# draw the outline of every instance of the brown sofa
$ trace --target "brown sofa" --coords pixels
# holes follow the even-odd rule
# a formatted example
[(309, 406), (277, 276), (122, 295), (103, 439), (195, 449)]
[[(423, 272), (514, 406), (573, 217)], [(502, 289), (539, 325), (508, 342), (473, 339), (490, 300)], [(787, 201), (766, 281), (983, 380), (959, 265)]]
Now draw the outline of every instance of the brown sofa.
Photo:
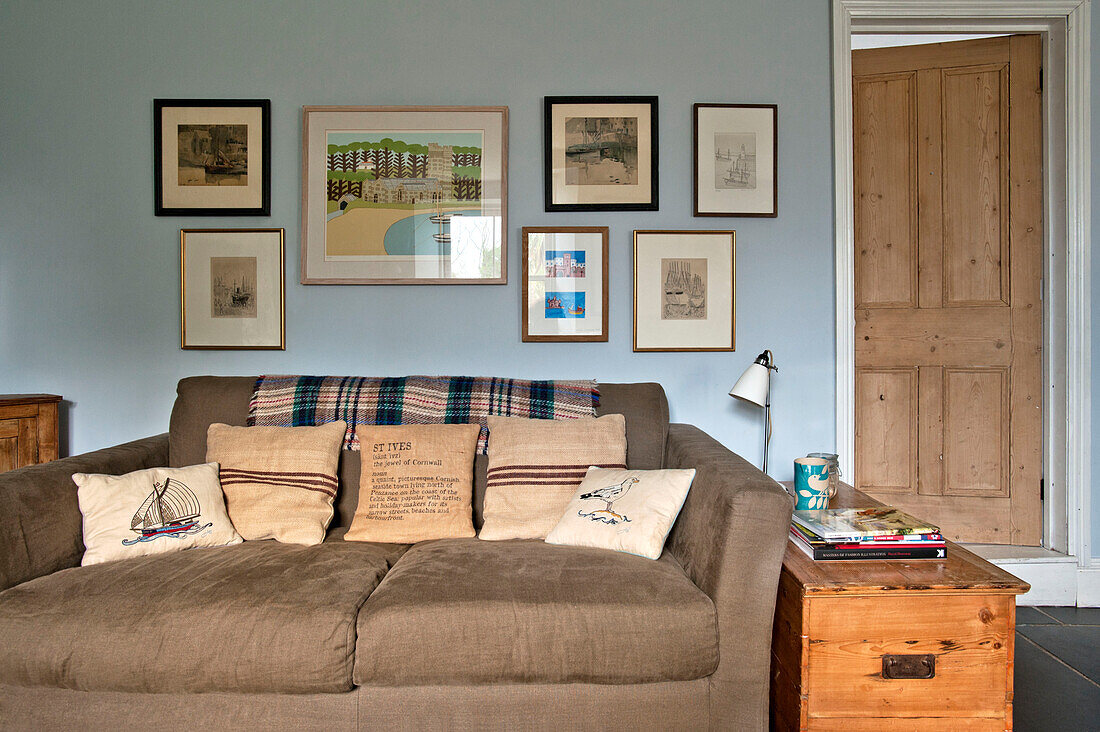
[[(626, 415), (630, 468), (695, 467), (698, 474), (660, 560), (533, 541), (442, 540), (404, 546), (341, 541), (357, 502), (359, 455), (343, 452), (336, 512), (325, 543), (308, 547), (262, 541), (78, 567), (84, 546), (72, 472), (122, 473), (154, 466), (180, 466), (204, 461), (206, 427), (213, 422), (244, 425), (253, 377), (198, 377), (181, 380), (168, 434), (0, 475), (0, 727), (10, 729), (146, 727), (232, 729), (765, 729), (767, 722), (770, 632), (778, 577), (792, 503), (781, 487), (698, 429), (668, 422), (667, 400), (657, 384), (601, 384), (601, 412)], [(480, 455), (476, 464), (475, 525), (480, 526), (486, 464)]]

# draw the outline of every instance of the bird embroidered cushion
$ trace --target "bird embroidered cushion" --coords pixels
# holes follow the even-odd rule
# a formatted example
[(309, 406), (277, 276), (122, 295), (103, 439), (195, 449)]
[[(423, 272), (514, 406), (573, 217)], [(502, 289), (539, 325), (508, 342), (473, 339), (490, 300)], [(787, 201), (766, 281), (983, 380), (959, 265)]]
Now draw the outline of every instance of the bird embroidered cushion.
[(593, 418), (550, 420), (489, 416), (488, 421), (489, 436), (487, 477), (483, 513), (484, 519), (479, 538), (489, 540), (543, 538), (556, 523), (590, 466), (625, 469), (626, 465), (626, 439), (625, 418), (619, 413)]
[(178, 551), (185, 549), (235, 544), (243, 541), (228, 518), (215, 462), (180, 468), (151, 468), (119, 476), (79, 473), (71, 476), (77, 487), (78, 505), (83, 517), (83, 536), (85, 551), (81, 561), (82, 566), (131, 557)]
[(695, 469), (641, 470), (604, 469), (593, 467), (587, 473), (560, 519), (545, 539), (550, 544), (604, 548), (655, 559), (660, 556), (667, 537), (682, 507), (696, 473)]
[(359, 427), (358, 435), (361, 447), (359, 502), (344, 540), (392, 543), (406, 543), (445, 538), (467, 538), (475, 536), (472, 515), (473, 465), (481, 428), (479, 424), (444, 424)]
[(292, 427), (238, 427), (217, 423), (209, 425), (207, 440), (207, 460), (219, 462), (221, 469), (220, 475), (229, 517), (245, 541), (272, 538), (280, 542), (312, 545), (321, 543), (334, 512), (333, 505), (338, 486), (337, 471), (340, 451), (346, 429), (344, 420), (314, 426)]

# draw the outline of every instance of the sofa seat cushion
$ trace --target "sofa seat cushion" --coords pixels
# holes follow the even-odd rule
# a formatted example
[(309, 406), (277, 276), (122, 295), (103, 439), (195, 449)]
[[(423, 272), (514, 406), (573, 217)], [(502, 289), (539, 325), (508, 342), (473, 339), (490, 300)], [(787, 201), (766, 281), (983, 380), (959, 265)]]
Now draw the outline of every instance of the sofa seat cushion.
[(404, 548), (399, 546), (331, 541), (309, 547), (261, 540), (227, 547), (204, 548), (67, 569), (0, 592), (0, 683), (94, 691), (169, 692), (338, 692), (351, 690), (356, 618), (360, 607)]
[(634, 683), (694, 679), (713, 673), (719, 660), (715, 605), (688, 578), (667, 551), (658, 561), (601, 549), (549, 545), (540, 540), (481, 541), (476, 539), (444, 539), (417, 544), (401, 557), (360, 611), (354, 675), (356, 685), (397, 685), (451, 683), (546, 682)]

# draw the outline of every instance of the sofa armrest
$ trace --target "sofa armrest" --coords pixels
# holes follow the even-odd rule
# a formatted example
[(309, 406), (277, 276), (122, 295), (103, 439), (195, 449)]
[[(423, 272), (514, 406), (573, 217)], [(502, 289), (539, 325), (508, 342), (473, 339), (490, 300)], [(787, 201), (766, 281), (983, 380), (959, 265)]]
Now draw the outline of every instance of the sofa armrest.
[(76, 487), (71, 477), (75, 472), (119, 474), (168, 464), (168, 434), (163, 434), (85, 454), (0, 473), (0, 590), (61, 569), (78, 565), (84, 550), (81, 515), (78, 504)]
[(696, 468), (696, 476), (667, 545), (694, 583), (712, 599), (717, 609), (720, 662), (710, 681), (710, 717), (712, 729), (768, 729), (771, 631), (779, 577), (793, 506), (792, 498), (777, 482), (694, 426), (682, 424), (671, 424), (666, 447), (666, 468)]

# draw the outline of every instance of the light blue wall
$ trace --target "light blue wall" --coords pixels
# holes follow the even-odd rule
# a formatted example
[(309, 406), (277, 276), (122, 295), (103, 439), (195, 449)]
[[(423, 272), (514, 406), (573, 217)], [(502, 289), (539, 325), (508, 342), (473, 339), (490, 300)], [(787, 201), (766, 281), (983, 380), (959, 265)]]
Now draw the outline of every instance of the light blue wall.
[[(668, 392), (674, 420), (693, 422), (756, 462), (761, 448), (759, 412), (725, 396), (735, 378), (762, 348), (772, 348), (780, 368), (774, 387), (773, 476), (789, 479), (794, 456), (834, 447), (834, 321), (829, 2), (823, 0), (588, 1), (457, 0), (396, 3), (326, 0), (314, 2), (8, 2), (0, 4), (0, 392), (51, 391), (69, 399), (68, 452), (76, 453), (165, 430), (178, 377), (201, 373), (495, 374), (528, 377), (594, 377), (604, 381), (658, 380)], [(300, 107), (305, 104), (505, 104), (510, 107), (509, 286), (415, 287), (306, 287), (298, 284)], [(157, 218), (152, 215), (152, 100), (156, 97), (261, 97), (273, 100), (273, 204), (270, 218)], [(547, 94), (657, 94), (660, 99), (660, 212), (547, 214), (542, 207), (541, 98)], [(287, 229), (287, 350), (283, 352), (208, 352), (179, 350), (178, 228), (274, 226)], [(737, 228), (737, 352), (636, 354), (631, 351), (631, 231), (636, 228)], [(606, 344), (522, 344), (519, 335), (519, 228), (540, 223), (611, 226), (611, 341)], [(766, 102), (779, 104), (780, 216), (776, 219), (696, 219), (691, 216), (691, 104), (697, 101)], [(1100, 492), (1093, 524), (1100, 547)]]

